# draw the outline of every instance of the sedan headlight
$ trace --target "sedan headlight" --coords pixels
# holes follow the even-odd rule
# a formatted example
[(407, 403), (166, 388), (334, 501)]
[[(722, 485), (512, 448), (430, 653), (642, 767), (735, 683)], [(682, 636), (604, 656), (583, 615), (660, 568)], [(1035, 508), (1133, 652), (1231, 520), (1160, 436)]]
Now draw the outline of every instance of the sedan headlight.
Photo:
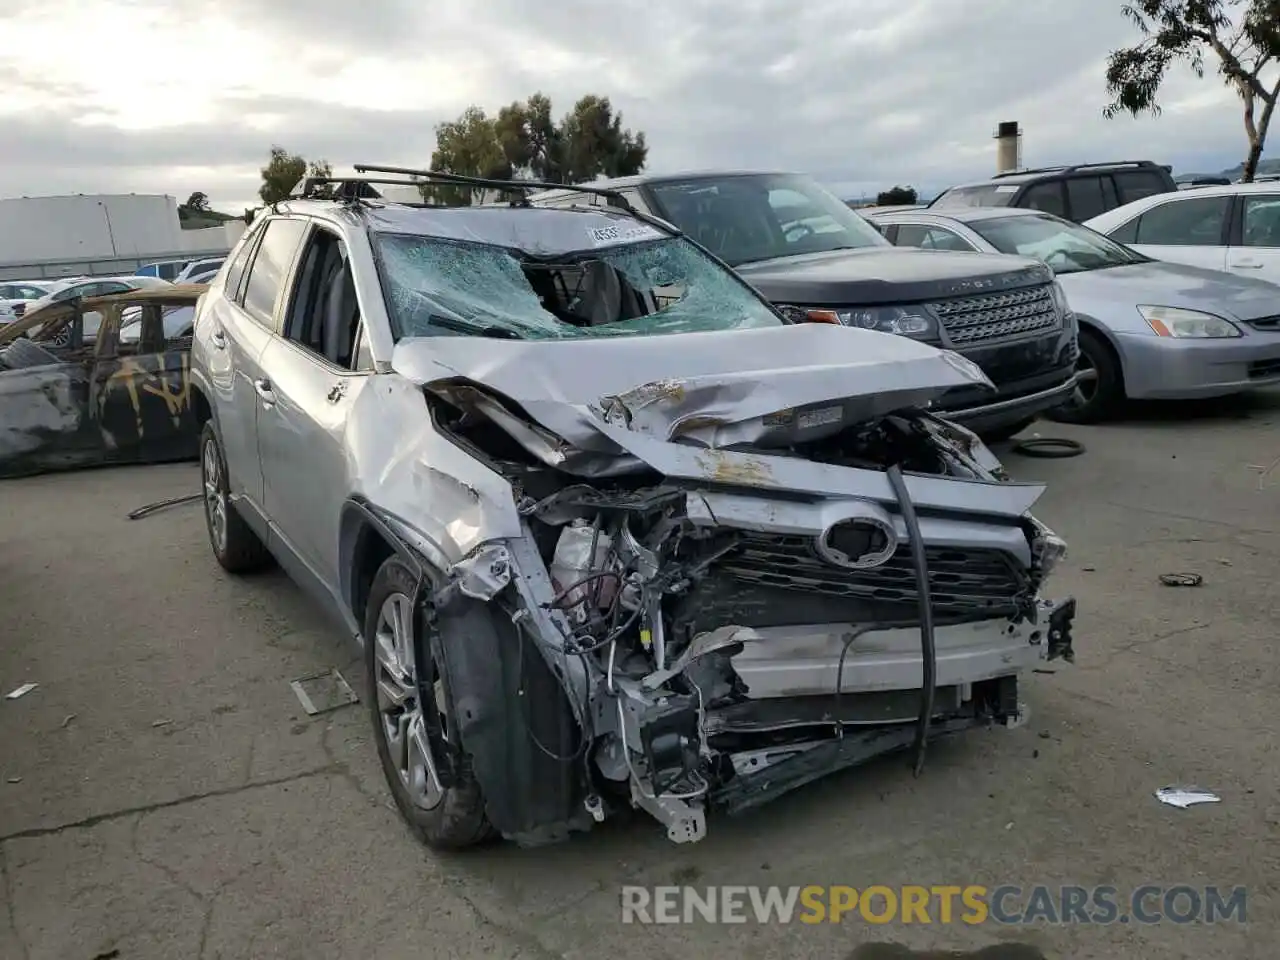
[(906, 307), (884, 306), (832, 310), (790, 307), (781, 308), (788, 317), (798, 322), (832, 323), (893, 334), (926, 341), (939, 339), (939, 326), (936, 319), (924, 305)]
[(1183, 308), (1153, 305), (1138, 305), (1137, 309), (1147, 323), (1158, 336), (1179, 339), (1229, 338), (1240, 337), (1242, 332), (1230, 321), (1209, 313)]

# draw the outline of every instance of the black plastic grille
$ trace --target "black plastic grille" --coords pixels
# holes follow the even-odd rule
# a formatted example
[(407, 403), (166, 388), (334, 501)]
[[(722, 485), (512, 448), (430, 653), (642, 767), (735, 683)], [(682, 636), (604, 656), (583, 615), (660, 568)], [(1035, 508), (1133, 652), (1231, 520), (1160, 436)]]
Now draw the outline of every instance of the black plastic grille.
[[(909, 548), (904, 545), (882, 566), (867, 570), (853, 570), (828, 563), (815, 553), (812, 540), (808, 537), (749, 534), (736, 549), (716, 563), (716, 571), (759, 586), (837, 598), (880, 601), (888, 603), (916, 603), (917, 597), (916, 581)], [(993, 615), (1017, 608), (1026, 586), (1013, 557), (1000, 550), (966, 550), (928, 546), (926, 553), (932, 604), (937, 609), (966, 613), (988, 608)]]
[(935, 302), (930, 305), (939, 318), (952, 343), (958, 345), (1001, 339), (1030, 332), (1046, 330), (1059, 326), (1062, 320), (1055, 308), (1050, 284), (1024, 289)]

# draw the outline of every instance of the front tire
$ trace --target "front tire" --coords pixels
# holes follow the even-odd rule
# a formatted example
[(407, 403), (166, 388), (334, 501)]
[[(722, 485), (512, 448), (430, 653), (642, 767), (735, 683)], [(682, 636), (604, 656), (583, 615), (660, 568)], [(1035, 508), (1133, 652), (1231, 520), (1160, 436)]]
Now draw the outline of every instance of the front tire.
[(200, 441), (200, 455), (204, 495), (204, 509), (210, 544), (218, 563), (230, 573), (248, 573), (269, 565), (272, 558), (260, 539), (247, 524), (230, 501), (225, 458), (212, 420), (208, 420), (202, 429)]
[(398, 557), (392, 556), (379, 567), (370, 588), (364, 626), (368, 698), (377, 749), (387, 783), (401, 816), (423, 843), (436, 850), (455, 850), (476, 845), (494, 834), (486, 816), (483, 795), (459, 739), (453, 701), (437, 653), (423, 618), (414, 606), (418, 576)]
[(1101, 335), (1082, 328), (1079, 333), (1079, 357), (1077, 361), (1077, 373), (1084, 379), (1077, 387), (1073, 397), (1065, 404), (1049, 412), (1051, 418), (1060, 422), (1080, 424), (1098, 423), (1113, 417), (1125, 399), (1123, 376), (1118, 357)]

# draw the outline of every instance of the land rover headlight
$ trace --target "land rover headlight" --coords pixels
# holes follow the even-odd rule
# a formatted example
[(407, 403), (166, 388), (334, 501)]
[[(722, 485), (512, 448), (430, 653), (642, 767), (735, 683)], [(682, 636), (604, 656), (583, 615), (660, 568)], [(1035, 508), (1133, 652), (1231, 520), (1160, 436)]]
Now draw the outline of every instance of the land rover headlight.
[(1050, 289), (1052, 298), (1055, 306), (1064, 317), (1068, 317), (1073, 314), (1065, 293), (1059, 282), (1055, 280), (1051, 285)]
[(1241, 331), (1228, 320), (1209, 313), (1190, 309), (1155, 305), (1138, 305), (1137, 309), (1154, 333), (1162, 337), (1184, 339), (1227, 338), (1241, 337)]
[[(806, 308), (800, 311), (804, 322), (830, 323), (893, 334), (926, 341), (938, 339), (939, 326), (937, 320), (924, 304), (905, 307), (888, 306), (841, 309), (816, 309)], [(796, 308), (789, 308), (789, 315), (796, 319)]]

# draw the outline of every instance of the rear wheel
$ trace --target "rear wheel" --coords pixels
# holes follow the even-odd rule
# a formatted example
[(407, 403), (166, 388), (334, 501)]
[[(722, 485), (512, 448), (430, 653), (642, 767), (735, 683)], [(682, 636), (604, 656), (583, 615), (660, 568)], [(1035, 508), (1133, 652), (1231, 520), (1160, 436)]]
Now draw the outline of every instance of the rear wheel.
[(213, 423), (211, 419), (205, 423), (201, 434), (200, 451), (206, 524), (212, 550), (220, 565), (230, 573), (244, 573), (263, 568), (271, 562), (271, 556), (259, 538), (245, 522), (230, 501), (225, 458)]
[(1073, 396), (1064, 405), (1049, 412), (1052, 419), (1062, 422), (1083, 424), (1100, 422), (1113, 416), (1125, 399), (1122, 373), (1118, 358), (1112, 348), (1100, 335), (1089, 330), (1082, 329), (1079, 334), (1079, 353), (1076, 370), (1079, 380)]
[(459, 739), (454, 706), (434, 644), (414, 606), (417, 577), (399, 557), (392, 556), (381, 565), (370, 588), (364, 630), (369, 702), (378, 752), (386, 780), (401, 815), (421, 840), (434, 849), (458, 849), (474, 845), (492, 836), (481, 791)]

